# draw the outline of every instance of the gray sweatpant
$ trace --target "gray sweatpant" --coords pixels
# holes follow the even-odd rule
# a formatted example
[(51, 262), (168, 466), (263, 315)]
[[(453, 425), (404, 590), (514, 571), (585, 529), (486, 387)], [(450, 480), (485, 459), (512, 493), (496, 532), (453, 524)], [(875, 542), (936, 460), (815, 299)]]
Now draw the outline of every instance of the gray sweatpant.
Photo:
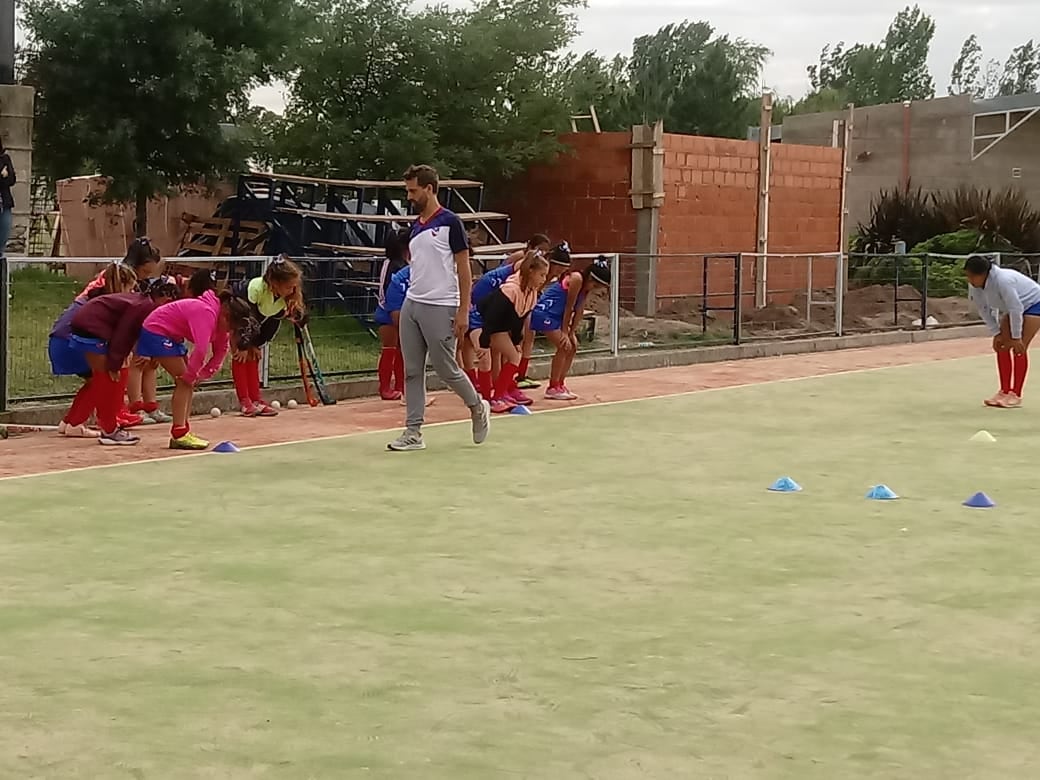
[(426, 385), (425, 381), (427, 354), (436, 373), (463, 401), (470, 410), (480, 405), (481, 399), (469, 378), (460, 369), (456, 360), (457, 340), (454, 333), (455, 307), (426, 304), (406, 299), (400, 314), (399, 333), (405, 371), (405, 396), (407, 407), (406, 428), (419, 431), (423, 423), (426, 404)]

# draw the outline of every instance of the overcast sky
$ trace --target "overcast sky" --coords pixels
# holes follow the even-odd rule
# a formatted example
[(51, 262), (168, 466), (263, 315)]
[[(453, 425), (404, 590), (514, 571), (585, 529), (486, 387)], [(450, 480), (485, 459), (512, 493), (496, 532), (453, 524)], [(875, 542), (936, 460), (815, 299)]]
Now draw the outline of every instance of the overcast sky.
[[(816, 62), (823, 45), (843, 40), (848, 43), (880, 41), (895, 15), (907, 4), (904, 0), (880, 0), (855, 4), (846, 0), (787, 0), (770, 2), (751, 0), (588, 0), (588, 7), (579, 13), (580, 35), (573, 48), (578, 52), (594, 49), (605, 55), (630, 52), (633, 37), (654, 32), (666, 24), (687, 19), (708, 21), (720, 32), (768, 46), (774, 53), (765, 68), (764, 83), (782, 95), (802, 96), (809, 88), (805, 67)], [(936, 22), (936, 32), (931, 49), (930, 64), (938, 95), (946, 95), (950, 71), (964, 40), (974, 32), (978, 36), (986, 58), (1006, 59), (1012, 48), (1040, 33), (1040, 3), (1035, 0), (994, 0), (978, 3), (967, 0), (928, 1), (919, 4)], [(255, 101), (278, 112), (284, 104), (281, 88), (271, 87), (257, 91)]]

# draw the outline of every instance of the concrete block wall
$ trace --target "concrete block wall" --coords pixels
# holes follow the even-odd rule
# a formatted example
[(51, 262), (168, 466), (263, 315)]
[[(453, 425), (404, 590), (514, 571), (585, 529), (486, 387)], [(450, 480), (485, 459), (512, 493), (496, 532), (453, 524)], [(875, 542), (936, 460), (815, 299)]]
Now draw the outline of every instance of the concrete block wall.
[[(1040, 115), (1035, 116), (975, 161), (971, 161), (974, 104), (967, 96), (954, 96), (912, 103), (909, 108), (910, 130), (906, 138), (911, 184), (929, 190), (951, 190), (963, 184), (997, 190), (1010, 186), (1021, 188), (1036, 206), (1040, 206)], [(901, 186), (904, 173), (905, 108), (901, 103), (855, 109), (853, 138), (850, 150), (850, 172), (847, 187), (850, 232), (869, 219), (871, 203), (882, 190)], [(784, 147), (790, 143), (830, 146), (834, 119), (846, 118), (846, 111), (786, 117), (783, 127)], [(998, 132), (1004, 128), (1001, 115), (990, 120), (980, 119), (979, 132)], [(1022, 178), (1013, 178), (1012, 171), (1020, 168)]]

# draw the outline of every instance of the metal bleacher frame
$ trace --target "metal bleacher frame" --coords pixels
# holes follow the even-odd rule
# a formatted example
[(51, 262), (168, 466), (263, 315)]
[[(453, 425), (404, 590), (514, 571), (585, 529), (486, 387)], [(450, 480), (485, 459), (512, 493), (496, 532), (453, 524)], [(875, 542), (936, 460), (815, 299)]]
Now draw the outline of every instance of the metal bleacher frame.
[[(230, 251), (234, 254), (240, 240), (240, 222), (262, 220), (270, 226), (268, 254), (285, 253), (314, 268), (307, 292), (311, 305), (323, 310), (332, 307), (345, 311), (375, 335), (375, 325), (372, 318), (378, 293), (378, 276), (388, 230), (411, 223), (416, 217), (402, 212), (407, 206), (403, 181), (346, 180), (273, 173), (250, 172), (239, 175), (231, 228)], [(477, 180), (441, 180), (438, 195), (441, 205), (457, 213), (467, 227), (478, 226), (488, 235), (489, 244), (472, 249), (473, 262), (486, 271), (489, 260), (522, 248), (523, 244), (508, 243), (510, 222), (508, 214), (482, 211), (485, 185)], [(497, 231), (492, 228), (500, 223), (504, 226)]]

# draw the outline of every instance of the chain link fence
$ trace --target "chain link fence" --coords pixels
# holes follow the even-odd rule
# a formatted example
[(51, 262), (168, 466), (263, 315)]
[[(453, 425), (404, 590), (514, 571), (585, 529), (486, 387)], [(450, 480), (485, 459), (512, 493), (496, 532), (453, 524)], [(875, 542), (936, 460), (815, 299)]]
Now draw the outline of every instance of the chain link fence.
[[(611, 265), (612, 288), (592, 293), (585, 302), (580, 340), (581, 352), (617, 354), (627, 350), (685, 347), (897, 329), (950, 327), (980, 322), (974, 307), (968, 300), (963, 268), (965, 257), (943, 255), (733, 254), (581, 254), (572, 259), (579, 270), (601, 256)], [(47, 350), (49, 334), (57, 317), (111, 259), (14, 258), (0, 262), (0, 411), (10, 404), (64, 398), (76, 391), (77, 379), (51, 376)], [(300, 258), (311, 317), (310, 330), (326, 377), (348, 377), (373, 374), (380, 350), (374, 318), (382, 258), (376, 257)], [(213, 269), (221, 283), (260, 275), (271, 258), (206, 258), (168, 258), (165, 271), (187, 275), (200, 268)], [(291, 327), (284, 327), (267, 350), (264, 365), (266, 382), (296, 381), (298, 362)], [(1002, 266), (1015, 268), (1035, 279), (1040, 271), (1040, 255), (989, 255)], [(484, 256), (474, 263), (475, 278), (505, 258)], [(534, 359), (550, 355), (553, 347), (542, 338), (535, 340)], [(231, 382), (227, 368), (210, 383), (217, 386)]]

